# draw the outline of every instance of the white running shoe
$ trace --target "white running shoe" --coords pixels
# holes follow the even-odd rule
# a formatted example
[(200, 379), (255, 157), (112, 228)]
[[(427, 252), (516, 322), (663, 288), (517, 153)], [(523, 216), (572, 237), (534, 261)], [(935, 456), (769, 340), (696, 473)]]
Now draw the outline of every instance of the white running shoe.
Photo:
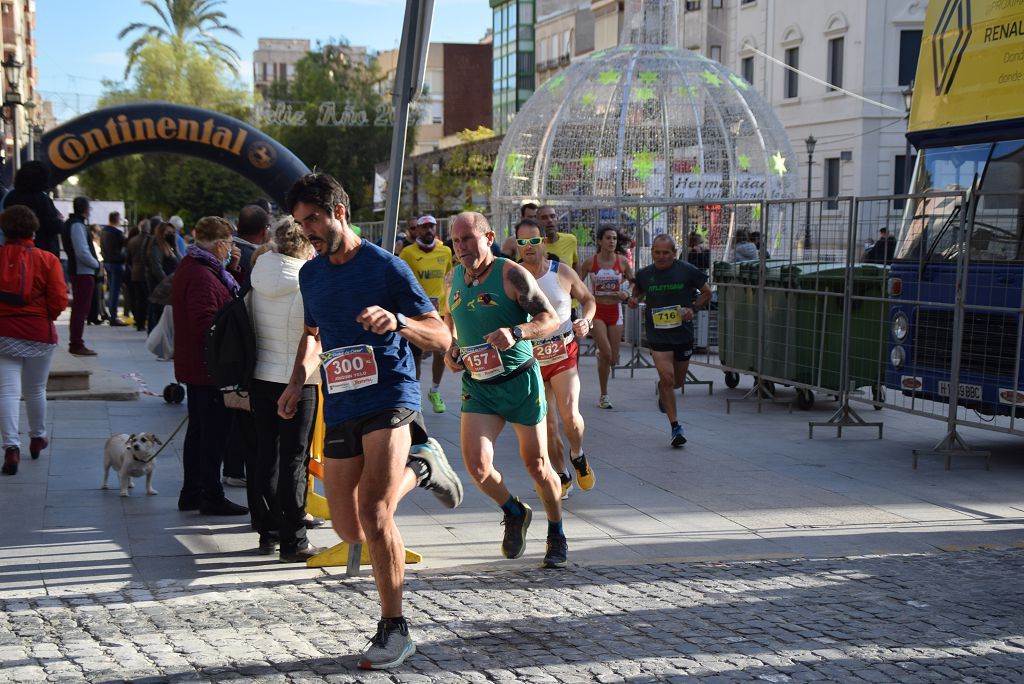
[(360, 669), (369, 670), (379, 670), (392, 669), (397, 667), (416, 651), (415, 644), (409, 635), (408, 625), (404, 622), (399, 625), (385, 623), (382, 619), (378, 624), (377, 633), (371, 638), (368, 646), (358, 664)]

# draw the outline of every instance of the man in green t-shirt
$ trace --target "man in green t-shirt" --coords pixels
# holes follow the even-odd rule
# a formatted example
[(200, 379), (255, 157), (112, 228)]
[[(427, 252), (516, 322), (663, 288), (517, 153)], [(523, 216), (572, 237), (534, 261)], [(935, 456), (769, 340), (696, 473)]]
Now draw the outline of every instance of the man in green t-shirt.
[(682, 386), (685, 381), (693, 345), (693, 323), (697, 310), (708, 302), (712, 294), (707, 283), (707, 275), (687, 262), (677, 260), (677, 252), (674, 240), (666, 233), (655, 237), (652, 243), (652, 264), (637, 271), (629, 306), (635, 309), (640, 301), (645, 301), (645, 330), (654, 363), (659, 376), (658, 385), (659, 400), (670, 422), (673, 447), (682, 447), (686, 442), (684, 431), (677, 419), (674, 389)]
[(455, 372), (464, 371), (461, 423), (461, 448), (466, 467), (479, 489), (504, 510), (502, 554), (509, 558), (520, 558), (525, 548), (526, 532), (532, 517), (531, 508), (511, 495), (494, 463), (494, 444), (507, 422), (512, 423), (520, 445), (519, 452), (541, 498), (548, 521), (547, 546), (543, 567), (561, 568), (567, 563), (567, 545), (562, 525), (561, 484), (548, 458), (545, 417), (547, 409), (542, 379), (530, 341), (552, 336), (559, 326), (558, 317), (532, 275), (525, 268), (490, 251), (495, 236), (484, 215), (468, 211), (456, 216), (451, 229), (453, 250), (459, 261), (447, 298), (448, 312), (445, 317), (455, 339), (444, 361)]

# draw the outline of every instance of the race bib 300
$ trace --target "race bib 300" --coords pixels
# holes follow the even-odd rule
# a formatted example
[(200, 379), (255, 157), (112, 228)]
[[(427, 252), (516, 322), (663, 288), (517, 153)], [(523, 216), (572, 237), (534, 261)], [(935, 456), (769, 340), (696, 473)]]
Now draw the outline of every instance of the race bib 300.
[(366, 345), (354, 345), (347, 347), (337, 348), (321, 353), (320, 358), (326, 376), (327, 392), (331, 394), (345, 392), (378, 383), (378, 370), (372, 346)]

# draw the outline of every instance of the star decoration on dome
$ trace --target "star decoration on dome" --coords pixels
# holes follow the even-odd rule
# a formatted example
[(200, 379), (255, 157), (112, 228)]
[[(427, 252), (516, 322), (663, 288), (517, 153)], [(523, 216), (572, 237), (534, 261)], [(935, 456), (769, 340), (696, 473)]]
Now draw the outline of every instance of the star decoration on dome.
[(550, 79), (546, 84), (548, 90), (554, 92), (558, 91), (563, 86), (565, 79), (565, 74), (560, 74)]
[(507, 156), (506, 161), (506, 168), (510, 176), (516, 176), (522, 173), (525, 163), (525, 157), (512, 150)]
[(654, 99), (655, 95), (653, 89), (648, 87), (641, 87), (636, 89), (635, 94), (637, 100), (641, 102), (645, 102)]
[(707, 69), (706, 69), (700, 74), (706, 83), (714, 87), (722, 86), (723, 82), (722, 79), (715, 73)]
[(585, 169), (589, 170), (593, 167), (595, 160), (594, 154), (588, 153), (582, 156), (580, 160)]
[(658, 75), (656, 72), (649, 70), (645, 70), (639, 74), (639, 80), (648, 86), (654, 84), (658, 79)]
[(549, 176), (553, 179), (560, 179), (563, 174), (563, 170), (561, 165), (557, 163), (552, 163), (549, 168)]
[(773, 172), (783, 175), (787, 173), (786, 160), (779, 151), (777, 151), (771, 158), (771, 168)]
[(611, 85), (616, 84), (619, 82), (621, 75), (619, 72), (612, 70), (607, 70), (599, 73), (599, 82), (603, 85)]
[(703, 172), (701, 163), (697, 162), (692, 165), (691, 171), (694, 175), (701, 176)]
[(760, 220), (762, 213), (762, 208), (760, 204), (754, 204), (752, 212), (752, 218), (755, 220)]
[(649, 152), (640, 152), (635, 155), (631, 164), (638, 180), (645, 181), (653, 174), (654, 168), (654, 155)]
[(590, 106), (594, 104), (596, 100), (595, 94), (590, 93), (586, 93), (580, 98), (580, 103), (585, 106)]
[(730, 74), (729, 79), (735, 86), (741, 90), (746, 90), (750, 87), (746, 80), (739, 76), (735, 74)]
[(602, 49), (601, 51), (597, 51), (591, 54), (590, 58), (593, 59), (599, 59), (603, 57), (608, 53)]
[(695, 99), (697, 98), (698, 92), (696, 86), (680, 86), (677, 91), (677, 94), (682, 97), (689, 97)]
[(751, 160), (749, 156), (745, 154), (740, 154), (737, 158), (738, 163), (740, 170), (745, 172), (749, 171)]

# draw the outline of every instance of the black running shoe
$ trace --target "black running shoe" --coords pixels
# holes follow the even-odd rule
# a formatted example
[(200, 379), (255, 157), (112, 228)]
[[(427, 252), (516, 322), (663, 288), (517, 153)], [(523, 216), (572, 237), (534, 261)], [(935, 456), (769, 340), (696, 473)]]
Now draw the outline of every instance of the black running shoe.
[(567, 542), (565, 536), (547, 536), (546, 553), (543, 560), (542, 568), (553, 569), (565, 568), (567, 564)]
[(515, 501), (521, 509), (521, 515), (510, 515), (506, 513), (501, 524), (505, 527), (502, 545), (502, 553), (506, 558), (513, 559), (520, 558), (525, 549), (526, 533), (532, 519), (532, 510), (527, 504), (520, 502), (517, 497)]

